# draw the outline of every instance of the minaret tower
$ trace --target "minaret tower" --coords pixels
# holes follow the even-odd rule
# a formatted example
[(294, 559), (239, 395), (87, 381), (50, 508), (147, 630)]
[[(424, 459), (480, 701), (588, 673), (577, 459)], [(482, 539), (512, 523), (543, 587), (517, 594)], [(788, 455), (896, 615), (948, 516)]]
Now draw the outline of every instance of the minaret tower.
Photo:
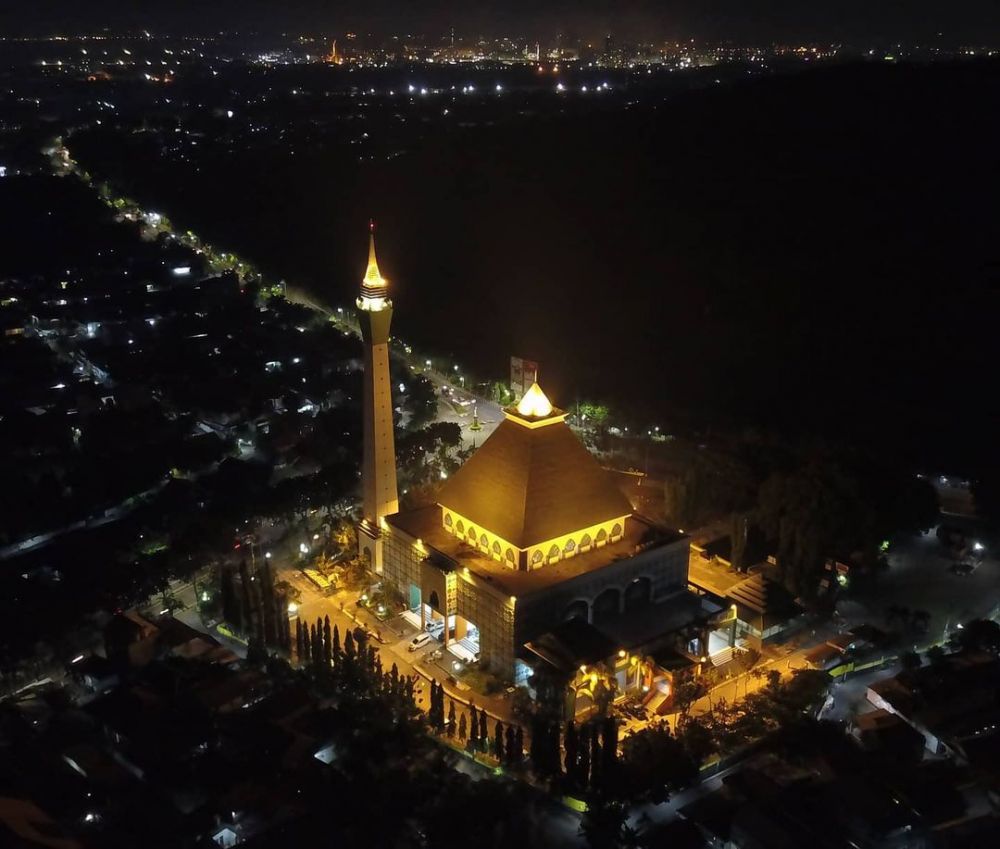
[(363, 432), (363, 460), (362, 464), (363, 514), (358, 530), (359, 554), (368, 559), (370, 568), (379, 574), (382, 570), (382, 518), (398, 512), (397, 485), (388, 343), (392, 309), (387, 282), (381, 275), (377, 263), (374, 236), (374, 222), (370, 222), (368, 263), (356, 304), (364, 347)]

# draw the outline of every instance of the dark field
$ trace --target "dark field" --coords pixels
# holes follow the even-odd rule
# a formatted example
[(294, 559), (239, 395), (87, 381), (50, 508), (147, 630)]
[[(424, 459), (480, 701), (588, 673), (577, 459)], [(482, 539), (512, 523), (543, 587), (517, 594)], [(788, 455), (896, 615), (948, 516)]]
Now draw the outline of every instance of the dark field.
[(249, 152), (169, 171), (104, 144), (101, 154), (70, 144), (99, 175), (103, 157), (133, 173), (135, 191), (209, 239), (240, 252), (334, 306), (350, 303), (364, 267), (364, 222), (379, 218), (382, 270), (394, 283), (397, 334), (423, 348), (453, 356), (482, 375), (502, 376), (510, 353), (539, 359), (543, 384), (559, 405), (581, 397), (609, 399), (633, 423), (656, 421), (665, 429), (762, 426), (793, 435), (828, 433), (887, 447), (917, 467), (974, 472), (997, 427), (995, 335), (1000, 304), (1000, 221), (995, 200), (1000, 192), (1000, 65), (883, 66), (875, 64), (826, 69), (644, 100), (628, 109), (585, 115), (514, 118), (493, 125), (431, 133), (401, 157), (363, 162), (317, 150)]

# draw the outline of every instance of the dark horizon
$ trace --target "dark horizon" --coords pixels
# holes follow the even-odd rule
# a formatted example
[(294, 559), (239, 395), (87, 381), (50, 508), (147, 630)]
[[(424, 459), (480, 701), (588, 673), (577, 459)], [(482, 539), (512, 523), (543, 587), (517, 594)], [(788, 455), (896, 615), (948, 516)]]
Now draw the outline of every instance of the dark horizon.
[(336, 9), (318, 0), (305, 0), (277, 5), (256, 0), (222, 0), (209, 7), (187, 0), (170, 4), (132, 3), (121, 0), (95, 0), (84, 5), (63, 0), (43, 0), (0, 10), (0, 32), (9, 35), (35, 35), (143, 31), (164, 34), (248, 33), (276, 36), (285, 33), (322, 33), (353, 29), (378, 36), (401, 34), (432, 36), (454, 29), (461, 38), (481, 35), (554, 39), (561, 33), (565, 39), (596, 39), (609, 32), (620, 38), (651, 40), (689, 38), (746, 42), (807, 41), (858, 43), (904, 41), (912, 43), (991, 44), (1000, 36), (1000, 6), (987, 0), (963, 0), (943, 6), (930, 0), (882, 2), (874, 10), (872, 2), (820, 0), (809, 5), (785, 0), (634, 1), (625, 8), (608, 0), (531, 3), (515, 0), (468, 4), (439, 0), (415, 8), (398, 0), (342, 4)]

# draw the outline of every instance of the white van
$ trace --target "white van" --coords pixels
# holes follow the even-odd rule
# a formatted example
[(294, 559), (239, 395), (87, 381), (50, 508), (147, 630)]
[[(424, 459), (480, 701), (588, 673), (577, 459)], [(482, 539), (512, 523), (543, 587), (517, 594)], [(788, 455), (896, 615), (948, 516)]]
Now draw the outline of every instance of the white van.
[(408, 652), (414, 652), (425, 646), (433, 639), (429, 633), (423, 632), (414, 637), (411, 641), (408, 647)]

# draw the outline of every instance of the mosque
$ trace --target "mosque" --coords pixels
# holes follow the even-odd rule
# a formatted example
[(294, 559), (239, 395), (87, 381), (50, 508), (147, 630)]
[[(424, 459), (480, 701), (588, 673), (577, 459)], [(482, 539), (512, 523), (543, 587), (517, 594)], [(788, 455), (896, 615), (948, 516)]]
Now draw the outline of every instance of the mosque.
[(541, 671), (560, 673), (573, 693), (593, 689), (596, 667), (613, 677), (615, 691), (663, 689), (664, 667), (680, 662), (688, 667), (703, 663), (708, 619), (719, 611), (688, 591), (689, 539), (681, 533), (668, 531), (637, 514), (621, 490), (568, 426), (565, 412), (553, 406), (537, 383), (503, 413), (504, 419), (482, 445), (442, 486), (436, 503), (401, 512), (398, 506), (387, 342), (392, 311), (387, 282), (379, 272), (372, 232), (368, 264), (357, 305), (365, 349), (363, 493), (363, 517), (359, 526), (359, 550), (375, 574), (402, 595), (409, 619), (435, 636), (459, 659), (479, 662), (501, 678), (522, 684)]

